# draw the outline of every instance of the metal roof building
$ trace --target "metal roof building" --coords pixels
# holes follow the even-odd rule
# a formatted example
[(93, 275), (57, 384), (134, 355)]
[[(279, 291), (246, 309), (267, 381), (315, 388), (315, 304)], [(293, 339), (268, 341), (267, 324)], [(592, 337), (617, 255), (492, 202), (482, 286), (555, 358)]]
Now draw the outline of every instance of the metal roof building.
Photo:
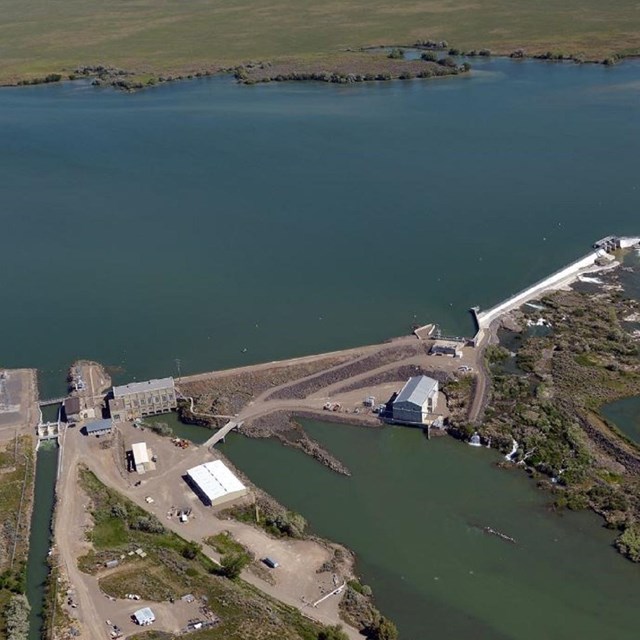
[(393, 402), (392, 409), (392, 415), (394, 421), (412, 424), (425, 424), (427, 415), (435, 412), (438, 396), (438, 381), (427, 376), (414, 376), (409, 379)]
[(152, 624), (156, 620), (155, 615), (149, 607), (145, 607), (138, 610), (134, 612), (132, 616), (135, 622), (139, 625), (144, 626)]
[(109, 402), (110, 413), (114, 421), (123, 422), (146, 416), (170, 412), (177, 407), (176, 391), (173, 377), (165, 378), (127, 384), (113, 387), (113, 397)]
[(99, 435), (103, 434), (108, 433), (112, 430), (112, 421), (109, 419), (102, 419), (87, 424), (85, 428), (88, 435)]
[(191, 485), (207, 504), (215, 506), (242, 496), (246, 495), (247, 489), (220, 459), (191, 468), (187, 472), (187, 476)]
[(174, 387), (174, 381), (172, 377), (155, 379), (147, 381), (130, 383), (126, 385), (114, 386), (113, 391), (114, 398), (120, 398), (127, 395), (143, 393), (151, 391), (160, 391), (160, 390)]
[(149, 453), (145, 442), (132, 443), (132, 455), (135, 468), (137, 473), (143, 474), (147, 470), (146, 466), (150, 463)]

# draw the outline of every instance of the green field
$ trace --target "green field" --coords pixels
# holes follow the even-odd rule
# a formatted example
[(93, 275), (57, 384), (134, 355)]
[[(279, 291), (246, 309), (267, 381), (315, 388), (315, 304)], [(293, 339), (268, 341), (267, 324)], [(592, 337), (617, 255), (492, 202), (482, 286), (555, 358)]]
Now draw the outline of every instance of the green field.
[(263, 0), (77, 0), (4, 0), (0, 21), (0, 81), (7, 82), (72, 69), (79, 65), (107, 64), (145, 74), (188, 73), (255, 60), (328, 58), (346, 49), (375, 44), (409, 44), (422, 39), (446, 39), (450, 44), (466, 50), (486, 47), (503, 54), (521, 47), (532, 53), (551, 51), (577, 54), (595, 60), (611, 55), (640, 53), (640, 11), (637, 0), (618, 0), (614, 3), (597, 0), (480, 0), (473, 3), (442, 0), (402, 0), (391, 3), (380, 0), (305, 0), (270, 2)]

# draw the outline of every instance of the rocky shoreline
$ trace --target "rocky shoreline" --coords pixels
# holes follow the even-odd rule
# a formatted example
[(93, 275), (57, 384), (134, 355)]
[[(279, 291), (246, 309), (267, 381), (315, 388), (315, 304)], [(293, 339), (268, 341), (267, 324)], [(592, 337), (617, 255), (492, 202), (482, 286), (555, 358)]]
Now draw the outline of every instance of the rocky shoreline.
[(274, 438), (284, 445), (299, 449), (333, 471), (342, 475), (350, 476), (351, 472), (345, 465), (317, 442), (308, 436), (304, 430), (291, 413), (282, 411), (273, 413), (243, 424), (239, 431), (244, 435), (251, 438)]

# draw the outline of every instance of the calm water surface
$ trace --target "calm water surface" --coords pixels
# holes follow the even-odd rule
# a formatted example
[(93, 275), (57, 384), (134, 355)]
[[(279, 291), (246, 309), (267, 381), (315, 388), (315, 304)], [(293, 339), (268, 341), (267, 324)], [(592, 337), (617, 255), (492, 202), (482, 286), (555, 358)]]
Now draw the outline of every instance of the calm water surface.
[(640, 397), (627, 398), (610, 404), (602, 408), (603, 415), (612, 422), (626, 435), (631, 439), (640, 444)]
[(43, 600), (49, 568), (47, 561), (48, 552), (50, 547), (51, 521), (55, 498), (54, 494), (58, 459), (58, 447), (54, 441), (42, 442), (37, 453), (35, 486), (34, 491), (34, 501), (31, 524), (29, 553), (27, 567), (27, 596), (31, 606), (29, 640), (38, 640), (42, 637), (43, 615)]
[(449, 333), (470, 333), (469, 306), (487, 306), (585, 252), (593, 239), (609, 233), (637, 233), (640, 189), (637, 167), (640, 154), (640, 63), (632, 62), (613, 67), (479, 60), (470, 78), (358, 85), (284, 84), (244, 87), (222, 78), (169, 85), (132, 95), (75, 83), (0, 91), (0, 190), (0, 262), (4, 274), (0, 355), (3, 366), (38, 366), (44, 394), (57, 392), (69, 363), (76, 357), (93, 358), (121, 369), (117, 382), (175, 373), (174, 358), (181, 358), (184, 373), (368, 343), (406, 332), (414, 321), (439, 321)]
[[(338, 455), (354, 473), (350, 479), (333, 473), (302, 453), (271, 442), (233, 436), (222, 449), (251, 479), (289, 506), (305, 515), (314, 531), (357, 550), (361, 579), (373, 587), (378, 606), (397, 623), (403, 640), (482, 638), (487, 640), (592, 639), (623, 640), (637, 638), (637, 594), (640, 587), (640, 570), (611, 549), (612, 536), (591, 513), (557, 515), (548, 510), (549, 495), (541, 493), (521, 472), (498, 470), (491, 464), (499, 458), (494, 451), (469, 447), (446, 437), (427, 441), (419, 430), (391, 427), (376, 431), (355, 427), (314, 422), (305, 424), (311, 434)], [(480, 531), (481, 526), (490, 526), (517, 539), (515, 546)]]

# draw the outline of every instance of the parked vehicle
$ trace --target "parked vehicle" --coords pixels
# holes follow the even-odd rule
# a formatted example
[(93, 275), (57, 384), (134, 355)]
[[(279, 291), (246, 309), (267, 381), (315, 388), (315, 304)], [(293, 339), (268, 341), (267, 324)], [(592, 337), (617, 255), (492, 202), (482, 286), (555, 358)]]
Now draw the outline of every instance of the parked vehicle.
[(269, 557), (265, 557), (262, 562), (270, 568), (274, 569), (278, 567), (279, 567), (279, 563), (275, 560)]

